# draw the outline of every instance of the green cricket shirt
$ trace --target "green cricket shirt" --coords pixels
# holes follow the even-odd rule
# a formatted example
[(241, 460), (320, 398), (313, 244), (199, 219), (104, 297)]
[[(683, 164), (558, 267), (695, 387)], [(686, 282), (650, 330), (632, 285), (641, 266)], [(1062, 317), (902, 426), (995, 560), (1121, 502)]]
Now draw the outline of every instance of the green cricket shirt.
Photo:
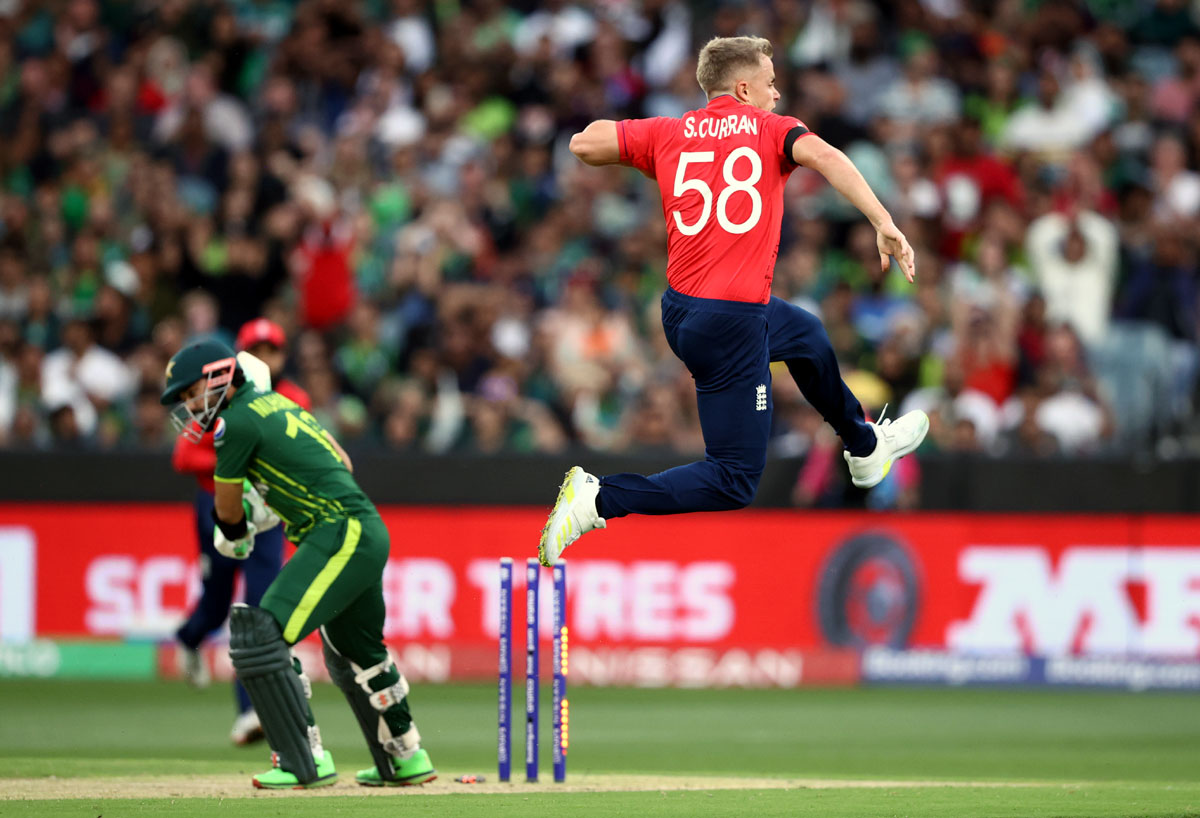
[(262, 392), (247, 383), (240, 387), (218, 417), (214, 430), (217, 463), (214, 475), (215, 481), (239, 483), (248, 477), (265, 501), (286, 525), (288, 537), (295, 543), (319, 523), (336, 521), (359, 514), (376, 514), (375, 508), (356, 483), (337, 452), (326, 438), (325, 430), (313, 416), (287, 397), (273, 391)]

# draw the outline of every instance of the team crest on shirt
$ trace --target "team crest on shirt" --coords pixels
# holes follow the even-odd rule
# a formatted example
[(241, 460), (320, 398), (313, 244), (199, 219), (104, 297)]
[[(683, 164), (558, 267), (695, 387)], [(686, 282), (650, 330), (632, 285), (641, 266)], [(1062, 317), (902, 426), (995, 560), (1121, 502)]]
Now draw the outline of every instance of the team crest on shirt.
[(220, 444), (226, 429), (225, 421), (223, 417), (218, 417), (214, 429), (213, 435), (214, 443)]
[(767, 388), (765, 384), (760, 384), (756, 387), (755, 394), (755, 410), (761, 412), (766, 411), (768, 407), (767, 398)]

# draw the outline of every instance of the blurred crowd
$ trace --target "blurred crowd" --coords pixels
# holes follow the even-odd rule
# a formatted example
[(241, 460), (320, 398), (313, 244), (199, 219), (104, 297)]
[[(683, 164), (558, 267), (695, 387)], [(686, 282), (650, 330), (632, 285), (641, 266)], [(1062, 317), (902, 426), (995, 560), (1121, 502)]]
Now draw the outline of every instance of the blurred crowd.
[[(212, 333), (230, 340), (247, 320), (265, 315), (288, 330), (288, 373), (312, 395), (315, 414), (348, 444), (437, 453), (550, 453), (570, 448), (693, 456), (703, 452), (690, 377), (664, 344), (657, 299), (665, 285), (665, 234), (658, 191), (632, 170), (585, 168), (566, 151), (568, 137), (595, 117), (673, 116), (706, 104), (694, 78), (696, 50), (710, 35), (761, 34), (773, 40), (781, 106), (852, 157), (917, 249), (918, 283), (879, 271), (872, 229), (814, 173), (800, 168), (791, 178), (774, 291), (822, 316), (852, 388), (871, 413), (927, 409), (933, 420), (929, 449), (1043, 456), (1150, 450), (1163, 456), (1200, 451), (1193, 409), (1197, 382), (1197, 238), (1200, 234), (1200, 4), (1179, 0), (745, 0), (735, 3), (622, 0), (588, 3), (481, 0), (0, 0), (0, 447), (166, 447), (172, 434), (158, 400), (165, 360), (187, 340)], [(774, 451), (824, 464), (836, 443), (782, 370), (775, 379)], [(840, 486), (816, 464), (797, 485), (797, 501), (818, 504)]]

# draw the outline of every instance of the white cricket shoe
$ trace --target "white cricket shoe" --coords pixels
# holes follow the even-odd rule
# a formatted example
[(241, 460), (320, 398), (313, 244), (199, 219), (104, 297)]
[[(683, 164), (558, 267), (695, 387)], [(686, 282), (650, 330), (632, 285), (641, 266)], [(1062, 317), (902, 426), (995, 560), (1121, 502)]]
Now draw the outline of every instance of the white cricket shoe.
[(190, 648), (177, 640), (176, 645), (176, 664), (178, 672), (191, 686), (200, 689), (207, 687), (211, 681), (211, 675), (203, 656), (199, 650)]
[(235, 745), (242, 746), (250, 744), (265, 738), (265, 734), (256, 711), (252, 709), (242, 713), (236, 718), (231, 731), (231, 739)]
[(563, 550), (584, 534), (594, 529), (604, 529), (607, 522), (597, 514), (596, 500), (600, 486), (598, 478), (575, 465), (566, 474), (555, 504), (543, 529), (538, 549), (539, 559), (544, 566), (552, 566), (559, 558)]
[(863, 457), (853, 457), (848, 450), (843, 452), (854, 486), (864, 489), (874, 487), (887, 475), (894, 461), (914, 451), (924, 439), (929, 429), (929, 419), (925, 412), (916, 409), (896, 419), (882, 420), (878, 423), (869, 423), (876, 435), (877, 443), (873, 453)]

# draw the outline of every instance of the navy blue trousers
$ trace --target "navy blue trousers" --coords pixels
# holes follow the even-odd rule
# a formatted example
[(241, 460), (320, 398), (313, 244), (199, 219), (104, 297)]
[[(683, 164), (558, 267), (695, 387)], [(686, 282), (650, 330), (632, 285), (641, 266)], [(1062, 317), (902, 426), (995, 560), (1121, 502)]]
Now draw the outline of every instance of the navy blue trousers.
[(704, 460), (648, 476), (628, 473), (603, 476), (596, 509), (605, 520), (634, 513), (655, 515), (736, 509), (748, 505), (754, 498), (765, 463), (772, 409), (770, 362), (783, 361), (804, 396), (835, 429), (852, 455), (864, 456), (874, 449), (876, 437), (866, 422), (860, 404), (841, 379), (837, 360), (825, 329), (816, 316), (774, 296), (766, 305), (690, 297), (669, 289), (662, 296), (662, 323), (669, 345), (695, 378), (699, 415), (706, 447)]
[[(189, 648), (196, 649), (206, 637), (223, 626), (231, 608), (237, 573), (242, 570), (245, 584), (245, 603), (257, 606), (268, 587), (278, 574), (282, 565), (283, 527), (279, 526), (258, 535), (251, 555), (246, 560), (235, 560), (219, 554), (214, 547), (212, 514), (214, 495), (199, 488), (194, 501), (196, 530), (201, 555), (202, 589), (195, 608), (177, 632), (178, 639)], [(240, 682), (235, 681), (235, 691), (239, 712), (245, 712), (251, 708), (249, 697)]]

